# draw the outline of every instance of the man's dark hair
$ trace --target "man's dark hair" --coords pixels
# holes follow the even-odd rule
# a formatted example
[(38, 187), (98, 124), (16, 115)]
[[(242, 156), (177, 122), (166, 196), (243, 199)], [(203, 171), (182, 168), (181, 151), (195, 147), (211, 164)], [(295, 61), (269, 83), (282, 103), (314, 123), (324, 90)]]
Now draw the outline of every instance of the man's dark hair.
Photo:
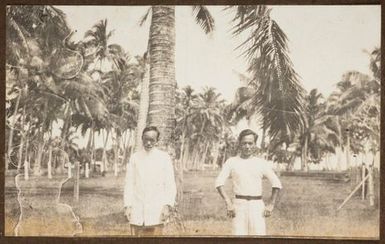
[(249, 129), (244, 129), (246, 130), (242, 130), (239, 135), (238, 137), (238, 141), (239, 143), (242, 139), (244, 137), (248, 135), (253, 135), (255, 140), (253, 141), (256, 142), (258, 138), (258, 136), (253, 130)]
[(145, 128), (144, 129), (142, 133), (142, 138), (144, 134), (149, 131), (153, 131), (157, 132), (157, 140), (159, 140), (160, 134), (160, 133), (157, 127), (153, 126), (149, 126)]

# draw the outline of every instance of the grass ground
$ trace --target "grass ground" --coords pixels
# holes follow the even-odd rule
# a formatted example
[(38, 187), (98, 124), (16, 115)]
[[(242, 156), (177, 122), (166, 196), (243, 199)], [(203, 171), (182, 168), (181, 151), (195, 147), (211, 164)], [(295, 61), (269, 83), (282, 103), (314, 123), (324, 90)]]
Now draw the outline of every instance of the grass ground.
[[(272, 216), (267, 219), (268, 234), (275, 236), (306, 236), (329, 237), (368, 238), (379, 238), (379, 205), (377, 201), (374, 207), (370, 207), (367, 200), (362, 201), (359, 196), (353, 197), (339, 212), (335, 211), (351, 191), (352, 185), (348, 182), (329, 180), (318, 177), (288, 176), (281, 176), (284, 189)], [(73, 182), (68, 182), (64, 185), (61, 195), (61, 202), (72, 206), (83, 227), (82, 236), (130, 235), (129, 227), (123, 215), (123, 190), (124, 174), (116, 178), (111, 176), (80, 179), (80, 198), (78, 203), (74, 202), (73, 193)], [(225, 205), (214, 188), (214, 179), (218, 172), (210, 171), (206, 172), (189, 172), (184, 175), (184, 200), (180, 204), (179, 209), (186, 230), (183, 234), (175, 224), (169, 224), (165, 230), (165, 235), (178, 235), (199, 236), (216, 235), (225, 236), (231, 234), (231, 222), (225, 215)], [(22, 194), (24, 219), (29, 219), (21, 223), (19, 230), (21, 235), (69, 235), (73, 218), (66, 205), (57, 206), (54, 201), (59, 191), (54, 187), (47, 187), (47, 180), (31, 178), (28, 183), (20, 181), (24, 185)], [(5, 235), (12, 235), (20, 214), (16, 190), (13, 177), (6, 177), (5, 214)], [(265, 199), (269, 197), (271, 189), (268, 182), (264, 182)], [(231, 186), (227, 185), (229, 192)]]

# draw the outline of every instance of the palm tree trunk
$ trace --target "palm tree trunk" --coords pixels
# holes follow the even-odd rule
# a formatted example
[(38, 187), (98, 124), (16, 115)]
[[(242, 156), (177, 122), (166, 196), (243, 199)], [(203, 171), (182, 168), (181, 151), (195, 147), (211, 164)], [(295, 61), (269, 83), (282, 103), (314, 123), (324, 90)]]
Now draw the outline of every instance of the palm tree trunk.
[(196, 168), (197, 156), (198, 158), (200, 147), (199, 142), (199, 138), (197, 141), (197, 143), (195, 147), (193, 147), (192, 152), (191, 164), (191, 168), (189, 168), (195, 170)]
[(61, 130), (62, 145), (64, 144), (64, 140), (66, 137), (67, 132), (68, 134), (68, 130), (70, 126), (70, 105), (71, 104), (67, 103), (64, 113), (64, 118), (62, 132)]
[(182, 163), (184, 170), (185, 170), (189, 169), (190, 165), (190, 146), (189, 141), (187, 141), (185, 147), (184, 145), (184, 150), (182, 159)]
[(351, 167), (350, 156), (350, 141), (349, 132), (347, 132), (347, 143), (345, 151), (346, 153), (346, 167), (348, 171)]
[(143, 129), (145, 128), (147, 121), (147, 115), (149, 107), (149, 93), (150, 71), (150, 63), (149, 65), (148, 55), (146, 54), (144, 59), (145, 65), (144, 71), (142, 79), (139, 109), (137, 127), (136, 132), (135, 151), (142, 149), (142, 142), (141, 138)]
[[(70, 102), (68, 102), (65, 109), (64, 116), (63, 127), (61, 133), (61, 147), (65, 150), (69, 150), (64, 146), (67, 145), (68, 136), (71, 126), (72, 123), (70, 122), (72, 121), (71, 114), (71, 109)], [(52, 137), (52, 128), (51, 128), (50, 132)], [(51, 122), (51, 127), (52, 127), (52, 123)]]
[(17, 169), (18, 173), (21, 169), (23, 160), (23, 153), (25, 137), (26, 131), (24, 130), (25, 124), (25, 106), (24, 104), (23, 111), (21, 120), (21, 132), (20, 130), (21, 137), (20, 142), (19, 153)]
[(197, 168), (197, 159), (199, 154), (199, 150), (198, 148), (195, 150), (193, 150), (192, 160), (191, 165), (191, 169), (196, 170)]
[(206, 142), (208, 143), (205, 143), (204, 152), (202, 155), (201, 160), (200, 158), (200, 162), (199, 169), (202, 170), (204, 169), (204, 165), (206, 164), (208, 151), (210, 147), (210, 143)]
[(136, 139), (133, 135), (134, 131), (132, 131), (130, 138), (128, 142), (129, 154), (131, 156), (133, 154), (135, 145), (135, 141)]
[(307, 171), (308, 169), (307, 160), (308, 156), (307, 158), (308, 150), (308, 139), (307, 135), (305, 135), (305, 139), (304, 144), (302, 151), (301, 169), (303, 171)]
[(41, 174), (41, 171), (42, 157), (45, 144), (44, 139), (44, 133), (45, 133), (44, 129), (44, 125), (46, 120), (48, 108), (48, 99), (47, 99), (44, 106), (43, 118), (42, 122), (43, 120), (40, 130), (40, 138), (39, 142), (37, 159), (34, 164), (34, 175), (36, 176)]
[(203, 141), (203, 132), (206, 124), (206, 120), (204, 117), (200, 131), (200, 137), (198, 137), (197, 142), (197, 149), (194, 154), (193, 161), (193, 169), (197, 170), (198, 169), (200, 168), (200, 164), (198, 160), (202, 160), (202, 158), (198, 156), (205, 152), (205, 149), (202, 150), (201, 145), (201, 141)]
[(342, 147), (343, 143), (341, 127), (341, 120), (339, 116), (338, 115), (337, 119), (338, 139), (339, 137), (339, 149), (337, 148), (339, 150), (336, 150), (337, 156), (337, 162), (338, 160), (336, 167), (337, 165), (337, 171), (343, 170), (342, 169)]
[[(350, 171), (351, 170), (350, 153), (350, 139), (349, 132), (350, 134), (349, 128), (345, 128), (346, 135), (347, 141), (347, 143), (345, 151), (346, 155), (346, 169)], [(351, 119), (351, 111), (349, 110), (344, 114), (346, 122), (347, 120), (348, 122), (350, 117)]]
[(183, 181), (184, 176), (183, 167), (181, 163), (181, 160), (176, 158), (175, 160), (178, 162), (179, 160), (179, 164), (175, 164), (178, 166), (176, 168), (174, 167), (176, 171), (175, 180), (176, 180), (177, 196), (176, 201), (179, 203), (181, 203), (183, 199), (183, 185), (184, 179)]
[(286, 171), (293, 171), (294, 169), (294, 164), (297, 157), (294, 153), (290, 158), (286, 168)]
[(184, 162), (183, 163), (184, 158), (185, 142), (185, 132), (183, 132), (181, 140), (181, 145), (179, 159), (180, 163), (180, 167), (184, 168), (183, 167), (185, 166), (183, 166)]
[(107, 168), (107, 165), (106, 150), (107, 143), (110, 132), (109, 128), (108, 130), (107, 128), (107, 132), (103, 147), (102, 160), (103, 167), (106, 171)]
[(95, 152), (95, 132), (93, 127), (92, 131), (92, 135), (91, 148), (91, 164), (93, 161), (94, 167), (94, 171), (96, 171)]
[(48, 178), (51, 179), (52, 177), (52, 147), (50, 144), (49, 149), (49, 155), (47, 167), (48, 173)]
[(90, 130), (87, 144), (86, 148), (89, 150), (91, 149), (92, 143), (93, 129), (94, 125), (93, 127), (93, 122), (92, 122)]
[(128, 144), (127, 139), (127, 137), (129, 141), (131, 137), (131, 131), (129, 128), (125, 133), (127, 134), (124, 137), (122, 144), (123, 148), (123, 151), (122, 162), (124, 166), (126, 161), (127, 149), (128, 145), (126, 144)]
[(119, 146), (120, 142), (119, 144), (120, 139), (119, 135), (116, 131), (116, 141), (115, 150), (114, 167), (114, 176), (118, 177), (118, 168), (119, 152)]
[(336, 151), (337, 161), (336, 165), (332, 165), (336, 168), (337, 171), (341, 171), (342, 169), (342, 159), (343, 153), (342, 146), (340, 146), (336, 148)]
[(201, 145), (201, 140), (198, 140), (197, 146), (198, 145), (196, 150), (194, 154), (193, 167), (194, 170), (198, 170), (200, 167), (199, 168), (200, 163), (199, 161), (201, 160), (201, 156), (199, 155), (202, 155), (204, 151), (204, 146)]
[(37, 158), (34, 163), (34, 166), (33, 171), (35, 176), (41, 175), (40, 174), (42, 157), (43, 151), (45, 144), (43, 140), (43, 130), (41, 127), (39, 133), (41, 134), (38, 146)]
[(25, 153), (24, 168), (25, 180), (28, 180), (29, 178), (29, 172), (30, 158), (28, 157), (29, 153), (28, 150), (29, 152), (29, 140), (28, 135), (29, 127), (25, 134), (25, 144), (26, 142), (25, 149)]
[(191, 170), (194, 169), (196, 155), (197, 153), (197, 149), (198, 145), (197, 147), (193, 147), (191, 150), (190, 158), (189, 163), (189, 168), (187, 169)]
[(212, 164), (213, 168), (217, 167), (217, 164), (219, 156), (219, 143), (217, 142), (215, 143), (214, 144), (213, 149), (214, 153), (212, 154), (214, 154)]
[(153, 126), (157, 126), (161, 134), (159, 145), (161, 148), (166, 149), (171, 143), (171, 138), (175, 123), (175, 91), (176, 87), (175, 74), (175, 6), (161, 6), (157, 5), (152, 7), (152, 19), (150, 29), (149, 45), (150, 63), (149, 101), (148, 124)]
[(93, 167), (94, 172), (96, 170), (95, 167), (96, 167), (94, 163), (93, 165), (94, 151), (93, 147), (94, 137), (94, 123), (92, 120), (91, 124), (90, 133), (88, 138), (87, 147), (86, 147), (87, 149), (90, 153), (90, 167), (94, 166)]
[(329, 169), (329, 152), (326, 152), (325, 157), (325, 167), (328, 171)]
[(265, 148), (265, 141), (266, 131), (265, 120), (264, 118), (262, 131), (261, 142), (260, 146), (262, 150), (263, 152)]
[(21, 93), (18, 97), (16, 101), (15, 110), (12, 116), (13, 121), (11, 126), (10, 128), (10, 132), (8, 142), (8, 148), (7, 152), (5, 169), (6, 171), (7, 172), (9, 168), (9, 160), (12, 153), (13, 141), (14, 134), (14, 130), (13, 126), (15, 125), (16, 121), (16, 116), (19, 108), (20, 100), (22, 95), (22, 91)]
[(227, 146), (225, 146), (222, 160), (221, 165), (222, 168), (226, 160), (226, 155), (227, 157), (226, 153), (227, 155)]

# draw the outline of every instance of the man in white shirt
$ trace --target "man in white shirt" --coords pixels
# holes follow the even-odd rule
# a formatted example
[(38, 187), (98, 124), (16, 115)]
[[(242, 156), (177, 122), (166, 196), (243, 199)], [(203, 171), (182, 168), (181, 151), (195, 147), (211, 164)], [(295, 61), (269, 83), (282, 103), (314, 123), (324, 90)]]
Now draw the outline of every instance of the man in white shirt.
[[(253, 155), (256, 144), (257, 134), (251, 130), (247, 129), (241, 132), (238, 138), (240, 153), (239, 155), (228, 159), (223, 166), (221, 171), (216, 180), (215, 185), (219, 193), (225, 201), (227, 209), (227, 215), (232, 218), (232, 230), (234, 235), (266, 235), (265, 217), (271, 216), (279, 192), (282, 187), (281, 182), (273, 170), (271, 165), (265, 159), (257, 157)], [(262, 197), (262, 180), (264, 176), (272, 183), (272, 194), (269, 203), (265, 206)], [(224, 190), (224, 186), (225, 182), (230, 176), (231, 178), (235, 195), (233, 202)]]
[(176, 193), (176, 186), (174, 176), (174, 171), (171, 158), (167, 153), (156, 148), (156, 143), (158, 142), (160, 134), (156, 127), (151, 126), (144, 129), (142, 135), (143, 149), (133, 154), (130, 159), (127, 168), (124, 191), (124, 200), (125, 214), (131, 226), (132, 234), (137, 236), (148, 235), (161, 235), (164, 225), (168, 218), (171, 210), (175, 203)]

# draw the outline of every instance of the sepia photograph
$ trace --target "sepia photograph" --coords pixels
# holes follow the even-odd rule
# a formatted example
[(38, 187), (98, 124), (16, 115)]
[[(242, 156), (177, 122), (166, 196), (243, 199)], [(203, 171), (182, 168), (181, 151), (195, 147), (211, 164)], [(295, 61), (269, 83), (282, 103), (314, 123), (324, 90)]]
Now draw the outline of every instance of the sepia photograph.
[(379, 240), (380, 234), (381, 29), (381, 5), (76, 5), (5, 5), (5, 75), (4, 236), (12, 237), (253, 237)]

